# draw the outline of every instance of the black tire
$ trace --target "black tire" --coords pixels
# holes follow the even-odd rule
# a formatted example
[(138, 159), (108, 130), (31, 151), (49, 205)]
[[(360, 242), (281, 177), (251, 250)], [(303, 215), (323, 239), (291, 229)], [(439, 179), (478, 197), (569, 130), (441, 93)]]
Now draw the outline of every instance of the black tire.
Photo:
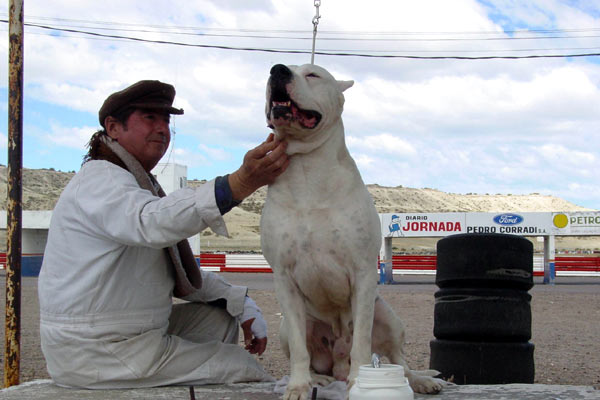
[(440, 288), (457, 287), (487, 287), (510, 288), (528, 290), (533, 286), (533, 244), (528, 240), (520, 236), (504, 234), (459, 234), (449, 236), (438, 241), (437, 246), (437, 262), (436, 283)]
[(507, 289), (451, 289), (441, 289), (435, 293), (434, 320), (434, 336), (439, 339), (470, 341), (501, 342), (526, 342), (531, 339), (531, 325), (532, 321), (530, 301), (531, 297), (527, 292)]
[(452, 380), (455, 384), (486, 384), (533, 383), (535, 374), (534, 357), (534, 345), (528, 342), (516, 343), (498, 343), (431, 340), (430, 345), (431, 351), (430, 368), (440, 371), (443, 378)]

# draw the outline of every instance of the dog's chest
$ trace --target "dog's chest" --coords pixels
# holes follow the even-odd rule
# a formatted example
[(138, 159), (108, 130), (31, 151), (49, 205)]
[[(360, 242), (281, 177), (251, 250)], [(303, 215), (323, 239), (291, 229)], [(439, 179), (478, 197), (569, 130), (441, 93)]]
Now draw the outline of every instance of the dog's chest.
[[(352, 269), (364, 260), (364, 255), (373, 253), (373, 244), (379, 241), (379, 220), (369, 195), (363, 185), (343, 193), (339, 187), (325, 193), (312, 187), (303, 192), (298, 188), (270, 188), (262, 214), (261, 231), (263, 250), (268, 260), (273, 259), (278, 266), (312, 264), (306, 268), (317, 267), (323, 269), (346, 267)], [(310, 191), (316, 192), (314, 196), (306, 195)], [(375, 244), (376, 251), (380, 248)]]
[(309, 313), (321, 319), (328, 320), (327, 315), (335, 315), (349, 306), (358, 271), (372, 270), (376, 274), (376, 261), (380, 240), (377, 215), (372, 206), (360, 205), (355, 202), (341, 202), (333, 207), (305, 208), (301, 207), (283, 208), (277, 203), (267, 201), (263, 210), (262, 235), (263, 253), (274, 271), (283, 273), (287, 278), (292, 280), (302, 293), (306, 302), (310, 304)]
[(353, 285), (359, 271), (376, 271), (376, 261), (381, 239), (379, 219), (371, 198), (352, 159), (341, 143), (330, 142), (308, 154), (293, 156), (289, 168), (269, 188), (261, 219), (261, 242), (264, 255), (274, 271), (282, 273), (298, 287), (313, 310), (321, 316), (327, 313), (336, 313), (348, 307)]

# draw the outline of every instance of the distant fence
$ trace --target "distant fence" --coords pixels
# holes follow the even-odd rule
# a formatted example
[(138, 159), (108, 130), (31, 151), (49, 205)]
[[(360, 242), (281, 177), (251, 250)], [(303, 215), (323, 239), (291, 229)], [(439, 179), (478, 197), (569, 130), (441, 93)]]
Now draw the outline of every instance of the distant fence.
[(562, 272), (564, 274), (579, 275), (583, 276), (588, 274), (600, 276), (600, 257), (568, 257), (556, 257), (555, 263), (555, 267), (558, 272)]
[[(22, 254), (21, 271), (21, 276), (38, 276), (42, 262), (43, 258), (43, 254)], [(6, 253), (0, 253), (0, 270), (6, 269), (7, 257)]]
[[(195, 257), (203, 270), (219, 272), (235, 272), (272, 273), (271, 268), (262, 254), (232, 254), (202, 253)], [(555, 267), (557, 276), (600, 276), (600, 256), (560, 256), (555, 258)], [(433, 255), (394, 255), (392, 261), (393, 273), (399, 275), (434, 275), (436, 270), (436, 263), (437, 257)], [(39, 254), (23, 255), (22, 272), (23, 276), (38, 276), (43, 256)], [(543, 256), (534, 254), (534, 276), (543, 276)], [(0, 253), (0, 270), (6, 267), (6, 253)]]
[[(271, 273), (272, 271), (269, 265), (261, 254), (226, 254), (202, 253), (199, 258), (200, 265), (203, 269), (218, 272), (248, 272)], [(600, 276), (600, 257), (565, 256), (555, 258), (555, 268), (558, 276)], [(426, 274), (435, 275), (437, 256), (433, 255), (394, 255), (392, 262), (394, 274)], [(534, 254), (534, 276), (543, 276), (543, 256)]]
[(224, 254), (202, 253), (198, 257), (201, 268), (205, 270), (220, 272), (243, 272), (266, 273), (271, 273), (272, 271), (269, 265), (262, 254)]

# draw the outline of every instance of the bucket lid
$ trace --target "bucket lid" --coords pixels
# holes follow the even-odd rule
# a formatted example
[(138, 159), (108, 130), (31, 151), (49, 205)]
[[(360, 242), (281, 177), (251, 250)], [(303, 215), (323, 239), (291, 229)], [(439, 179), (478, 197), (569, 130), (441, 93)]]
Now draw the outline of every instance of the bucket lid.
[(367, 365), (363, 365), (359, 367), (359, 373), (357, 379), (357, 383), (359, 387), (364, 388), (401, 387), (408, 386), (408, 381), (404, 375), (404, 369), (402, 366), (393, 364), (381, 364), (379, 368), (376, 368), (369, 364)]

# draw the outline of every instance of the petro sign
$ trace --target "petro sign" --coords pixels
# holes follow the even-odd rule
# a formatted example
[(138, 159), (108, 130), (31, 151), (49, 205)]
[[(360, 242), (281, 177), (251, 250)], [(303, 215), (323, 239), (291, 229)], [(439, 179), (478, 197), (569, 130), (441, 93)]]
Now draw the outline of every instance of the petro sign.
[(380, 214), (382, 226), (382, 233), (384, 237), (441, 237), (461, 233), (498, 233), (513, 234), (525, 236), (574, 235), (600, 235), (600, 212), (573, 212), (557, 213), (545, 212), (535, 213), (528, 212), (524, 213), (400, 213)]
[(600, 235), (600, 212), (578, 212), (574, 213), (552, 213), (552, 230), (555, 235)]

